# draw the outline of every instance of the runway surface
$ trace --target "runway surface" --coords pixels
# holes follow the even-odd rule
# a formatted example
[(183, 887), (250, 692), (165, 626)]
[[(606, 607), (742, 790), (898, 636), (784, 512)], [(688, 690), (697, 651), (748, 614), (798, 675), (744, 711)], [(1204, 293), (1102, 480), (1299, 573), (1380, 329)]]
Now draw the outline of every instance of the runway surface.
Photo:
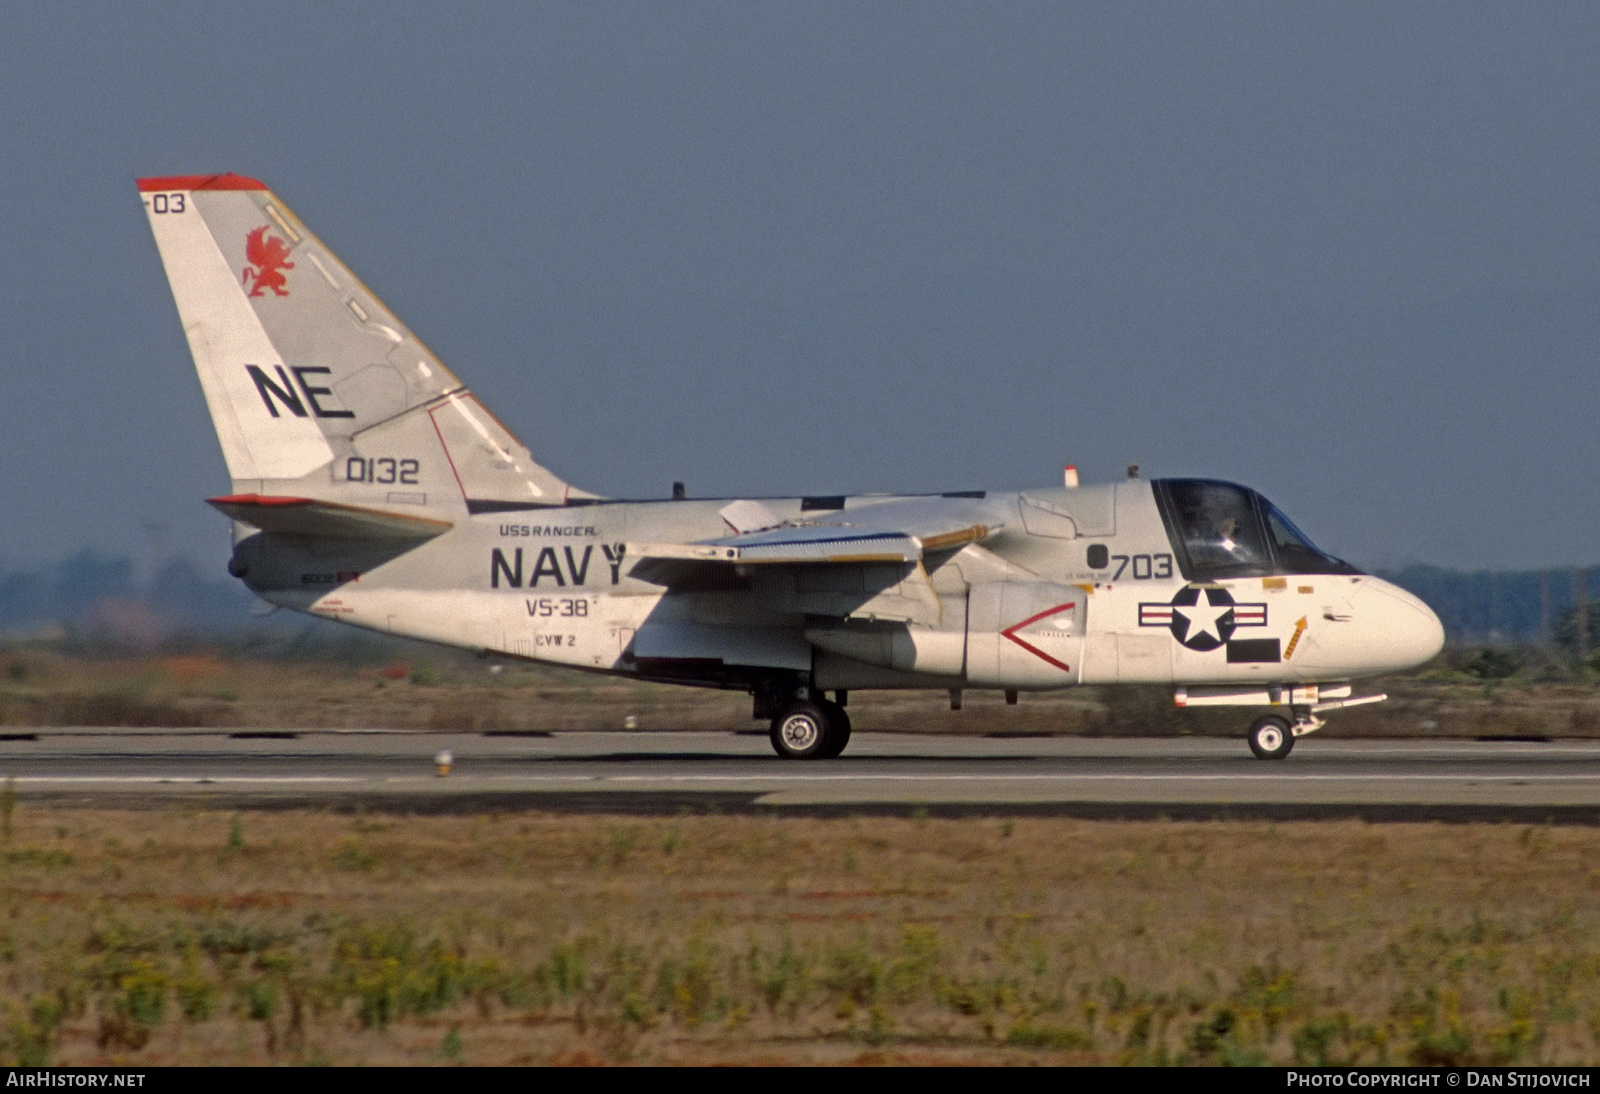
[[(1284, 819), (1356, 816), (1374, 820), (1508, 820), (1600, 823), (1600, 742), (1547, 743), (1301, 740), (1286, 762), (1257, 761), (1242, 740), (1176, 739), (983, 738), (859, 733), (844, 758), (829, 762), (781, 762), (763, 736), (719, 733), (569, 733), (547, 736), (318, 731), (227, 736), (217, 731), (115, 731), (8, 728), (0, 738), (0, 774), (20, 801), (125, 807), (180, 802), (223, 808), (295, 806), (445, 812), (527, 809), (668, 813), (682, 811), (841, 813), (925, 811), (932, 815), (1022, 813), (1100, 817), (1268, 817)], [(452, 754), (449, 776), (440, 777), (435, 761), (442, 750)]]

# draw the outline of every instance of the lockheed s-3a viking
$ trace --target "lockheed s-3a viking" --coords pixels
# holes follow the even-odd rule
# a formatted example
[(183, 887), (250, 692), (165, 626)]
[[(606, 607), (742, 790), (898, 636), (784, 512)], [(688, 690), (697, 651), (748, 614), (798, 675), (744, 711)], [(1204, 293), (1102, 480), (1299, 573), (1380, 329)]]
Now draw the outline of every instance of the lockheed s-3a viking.
[(294, 214), (259, 181), (230, 174), (142, 179), (138, 185), (232, 479), (232, 491), (209, 502), (234, 521), (230, 572), (268, 603), (365, 628), (500, 655), (642, 679), (748, 692), (781, 757), (835, 758), (849, 741), (848, 692), (867, 689), (993, 689), (1017, 693), (1085, 685), (1171, 685), (1177, 704), (1264, 707), (1247, 732), (1256, 756), (1280, 759), (1331, 710), (1384, 697), (1352, 695), (1352, 680), (1417, 667), (1442, 648), (1442, 625), (1419, 599), (1322, 552), (1266, 497), (1225, 481), (1165, 478), (1080, 486), (1070, 468), (1062, 485), (1013, 493), (715, 499), (610, 500), (577, 489), (546, 468)]

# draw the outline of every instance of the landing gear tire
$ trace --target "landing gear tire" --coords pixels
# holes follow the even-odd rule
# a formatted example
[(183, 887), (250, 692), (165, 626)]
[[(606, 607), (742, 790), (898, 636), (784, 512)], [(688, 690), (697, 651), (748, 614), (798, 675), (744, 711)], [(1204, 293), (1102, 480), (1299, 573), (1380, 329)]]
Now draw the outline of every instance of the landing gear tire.
[(828, 743), (818, 758), (827, 759), (835, 759), (842, 753), (848, 744), (851, 736), (851, 725), (849, 717), (844, 708), (833, 702), (823, 701), (818, 703), (828, 716), (829, 722)]
[(834, 735), (830, 732), (831, 722), (827, 712), (820, 704), (801, 702), (788, 707), (773, 719), (770, 740), (778, 755), (786, 759), (816, 759), (828, 757), (827, 749)]
[(1248, 738), (1250, 748), (1257, 758), (1265, 760), (1281, 760), (1288, 756), (1293, 746), (1294, 740), (1289, 723), (1281, 717), (1269, 715), (1257, 719), (1250, 728)]

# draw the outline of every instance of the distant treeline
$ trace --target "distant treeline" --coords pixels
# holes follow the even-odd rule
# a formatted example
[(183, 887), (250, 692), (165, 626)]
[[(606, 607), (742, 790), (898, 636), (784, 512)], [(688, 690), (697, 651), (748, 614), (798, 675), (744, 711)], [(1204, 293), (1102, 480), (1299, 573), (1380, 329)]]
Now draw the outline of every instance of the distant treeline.
[[(229, 633), (254, 625), (248, 610), (254, 598), (235, 580), (181, 557), (167, 560), (145, 582), (136, 582), (132, 560), (86, 550), (50, 566), (0, 575), (0, 634), (18, 636), (64, 630), (149, 643), (177, 634)], [(1584, 580), (1589, 598), (1600, 596), (1600, 567), (1513, 571), (1460, 571), (1425, 565), (1414, 565), (1376, 573), (1419, 596), (1439, 614), (1452, 644), (1541, 644), (1572, 630), (1571, 618)], [(1591, 627), (1600, 627), (1600, 607), (1591, 608)]]
[(250, 622), (249, 608), (254, 598), (240, 583), (222, 574), (220, 564), (213, 573), (180, 556), (162, 563), (145, 582), (136, 581), (132, 560), (125, 557), (111, 557), (91, 549), (37, 570), (14, 571), (0, 576), (0, 632), (16, 637), (62, 631), (99, 634), (142, 644), (157, 643), (177, 633), (221, 633), (244, 627)]

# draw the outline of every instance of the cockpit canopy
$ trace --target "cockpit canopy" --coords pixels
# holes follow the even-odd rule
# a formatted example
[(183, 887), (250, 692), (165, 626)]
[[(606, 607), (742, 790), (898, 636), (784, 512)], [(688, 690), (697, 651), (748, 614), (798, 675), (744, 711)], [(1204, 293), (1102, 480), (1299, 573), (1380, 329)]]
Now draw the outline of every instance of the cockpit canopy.
[(1190, 582), (1253, 576), (1359, 574), (1356, 568), (1319, 550), (1279, 509), (1254, 490), (1224, 481), (1197, 479), (1157, 479), (1151, 484), (1182, 572)]

